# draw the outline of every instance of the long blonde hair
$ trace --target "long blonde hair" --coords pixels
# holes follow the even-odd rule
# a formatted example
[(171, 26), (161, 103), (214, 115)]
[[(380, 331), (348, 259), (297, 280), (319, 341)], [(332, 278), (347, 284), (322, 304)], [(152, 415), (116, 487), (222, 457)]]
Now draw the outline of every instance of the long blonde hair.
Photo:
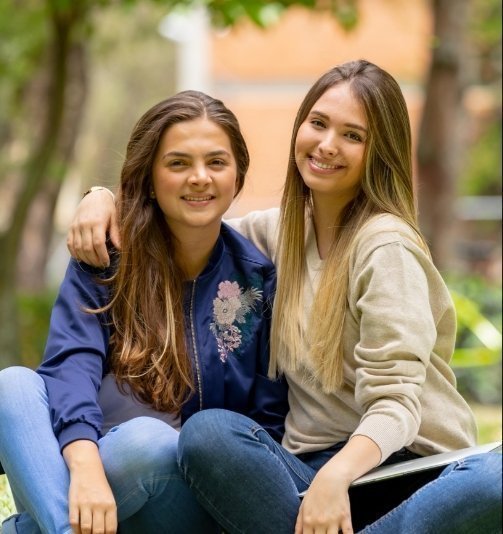
[[(278, 280), (272, 321), (270, 377), (280, 371), (297, 370), (303, 365), (307, 365), (313, 378), (319, 381), (324, 391), (332, 392), (343, 385), (343, 338), (347, 308), (349, 262), (359, 230), (375, 215), (381, 213), (394, 214), (407, 222), (417, 235), (419, 243), (427, 250), (427, 246), (419, 230), (413, 189), (411, 151), (411, 137), (408, 113), (400, 87), (393, 77), (375, 65), (361, 59), (335, 67), (323, 75), (312, 87), (301, 104), (293, 127), (286, 181), (281, 206), (277, 262)], [(365, 170), (358, 193), (346, 206), (337, 224), (337, 232), (331, 245), (308, 318), (305, 324), (303, 289), (306, 271), (305, 248), (306, 217), (310, 217), (313, 209), (310, 191), (303, 181), (295, 160), (295, 144), (298, 130), (319, 98), (330, 88), (341, 83), (349, 83), (352, 93), (364, 109), (368, 125), (368, 132), (365, 153)]]
[(197, 91), (184, 91), (155, 105), (140, 118), (131, 134), (121, 174), (120, 188), (117, 198), (118, 222), (121, 234), (121, 250), (117, 253), (115, 273), (107, 282), (111, 287), (111, 299), (107, 306), (96, 311), (107, 311), (113, 326), (110, 351), (110, 366), (120, 386), (129, 384), (134, 394), (159, 410), (178, 413), (194, 387), (192, 367), (185, 341), (184, 328), (183, 289), (184, 273), (175, 261), (173, 238), (163, 213), (157, 203), (151, 199), (153, 162), (163, 133), (174, 124), (204, 117), (220, 126), (228, 136), (237, 165), (236, 194), (242, 189), (249, 162), (248, 151), (236, 117), (221, 101)]

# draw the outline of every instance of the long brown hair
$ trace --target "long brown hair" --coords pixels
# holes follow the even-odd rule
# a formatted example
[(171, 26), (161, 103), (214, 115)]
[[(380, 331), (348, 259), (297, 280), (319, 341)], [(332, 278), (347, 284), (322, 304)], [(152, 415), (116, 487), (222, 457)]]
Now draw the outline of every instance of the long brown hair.
[[(413, 229), (420, 245), (428, 250), (419, 230), (413, 189), (410, 126), (406, 104), (399, 86), (392, 76), (377, 66), (364, 60), (358, 60), (335, 67), (323, 75), (311, 88), (300, 106), (293, 128), (286, 182), (281, 207), (278, 252), (278, 281), (273, 314), (270, 375), (274, 375), (278, 369), (295, 370), (304, 362), (310, 367), (313, 375), (328, 393), (340, 387), (343, 381), (343, 336), (347, 303), (349, 260), (358, 232), (377, 213), (391, 213), (401, 218)], [(306, 269), (305, 260), (305, 218), (313, 210), (310, 190), (305, 184), (295, 161), (295, 144), (298, 130), (319, 98), (330, 88), (346, 82), (364, 110), (368, 124), (368, 131), (365, 153), (365, 171), (358, 194), (345, 208), (339, 220), (334, 220), (337, 230), (330, 248), (306, 326), (304, 318), (303, 287)]]
[(160, 208), (150, 197), (152, 186), (152, 168), (158, 146), (164, 131), (175, 124), (204, 117), (221, 127), (228, 135), (237, 165), (236, 194), (242, 189), (249, 162), (248, 151), (236, 117), (221, 101), (197, 91), (184, 91), (155, 105), (140, 118), (131, 134), (121, 174), (120, 187), (117, 197), (118, 222), (121, 235), (121, 249), (117, 259), (117, 269), (109, 280), (111, 287), (111, 301), (103, 310), (108, 310), (113, 328), (110, 352), (110, 367), (121, 387), (126, 382), (139, 398), (160, 410), (177, 413), (194, 388), (192, 368), (184, 336), (183, 288), (184, 273), (175, 261), (173, 238)]

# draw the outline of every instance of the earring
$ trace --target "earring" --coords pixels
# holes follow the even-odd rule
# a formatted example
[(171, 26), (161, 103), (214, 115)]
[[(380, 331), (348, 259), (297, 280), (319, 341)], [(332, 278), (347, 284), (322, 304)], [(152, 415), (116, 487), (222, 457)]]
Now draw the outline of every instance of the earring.
[(156, 198), (156, 196), (154, 190), (152, 190), (151, 189), (150, 194), (149, 196), (151, 200), (155, 200)]

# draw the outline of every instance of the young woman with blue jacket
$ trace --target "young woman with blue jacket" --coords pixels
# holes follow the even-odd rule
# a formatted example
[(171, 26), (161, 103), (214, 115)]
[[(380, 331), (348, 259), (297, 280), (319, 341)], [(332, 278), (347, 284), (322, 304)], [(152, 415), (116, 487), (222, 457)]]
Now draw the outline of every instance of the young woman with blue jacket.
[(54, 306), (44, 358), (36, 372), (19, 366), (0, 371), (0, 462), (7, 473), (19, 513), (4, 522), (3, 533), (21, 532), (70, 533), (116, 532), (119, 524), (122, 532), (219, 532), (215, 521), (199, 505), (179, 473), (177, 462), (177, 444), (180, 427), (196, 411), (219, 407), (235, 411), (252, 418), (280, 441), (287, 407), (285, 382), (267, 379), (272, 294), (275, 287), (275, 267), (251, 243), (222, 222), (222, 217), (243, 185), (250, 158), (235, 115), (219, 101), (199, 92), (184, 91), (150, 108), (136, 124), (128, 144), (117, 201), (121, 251), (113, 250), (111, 265), (105, 271), (71, 260)]

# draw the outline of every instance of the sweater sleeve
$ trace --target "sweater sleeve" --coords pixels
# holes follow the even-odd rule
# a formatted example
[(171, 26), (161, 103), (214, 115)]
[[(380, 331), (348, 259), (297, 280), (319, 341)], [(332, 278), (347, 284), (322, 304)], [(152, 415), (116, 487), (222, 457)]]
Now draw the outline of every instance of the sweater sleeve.
[(374, 441), (381, 449), (381, 461), (400, 448), (412, 443), (418, 432), (421, 420), (421, 409), (420, 398), (436, 336), (436, 327), (430, 303), (428, 276), (424, 267), (425, 259), (421, 259), (399, 240), (376, 247), (354, 270), (355, 284), (351, 287), (355, 294), (349, 298), (354, 304), (353, 313), (360, 322), (360, 338), (354, 349), (355, 369), (355, 400), (362, 408), (363, 416), (353, 435), (365, 435)]
[(260, 424), (279, 443), (284, 433), (284, 423), (288, 408), (288, 389), (286, 381), (283, 376), (273, 380), (268, 377), (268, 373), (270, 349), (270, 330), (272, 314), (273, 295), (275, 288), (275, 270), (271, 268), (267, 272), (264, 282), (262, 308), (260, 315), (262, 319), (256, 364), (256, 371), (249, 416)]
[(103, 417), (97, 399), (97, 395), (103, 374), (109, 342), (109, 329), (102, 314), (87, 313), (84, 308), (95, 309), (104, 305), (108, 299), (108, 289), (96, 281), (96, 271), (72, 259), (69, 264), (56, 301), (52, 311), (49, 332), (43, 361), (37, 371), (43, 377), (48, 393), (50, 414), (54, 432), (62, 449), (70, 442), (80, 439), (87, 439), (95, 442), (99, 439)]

